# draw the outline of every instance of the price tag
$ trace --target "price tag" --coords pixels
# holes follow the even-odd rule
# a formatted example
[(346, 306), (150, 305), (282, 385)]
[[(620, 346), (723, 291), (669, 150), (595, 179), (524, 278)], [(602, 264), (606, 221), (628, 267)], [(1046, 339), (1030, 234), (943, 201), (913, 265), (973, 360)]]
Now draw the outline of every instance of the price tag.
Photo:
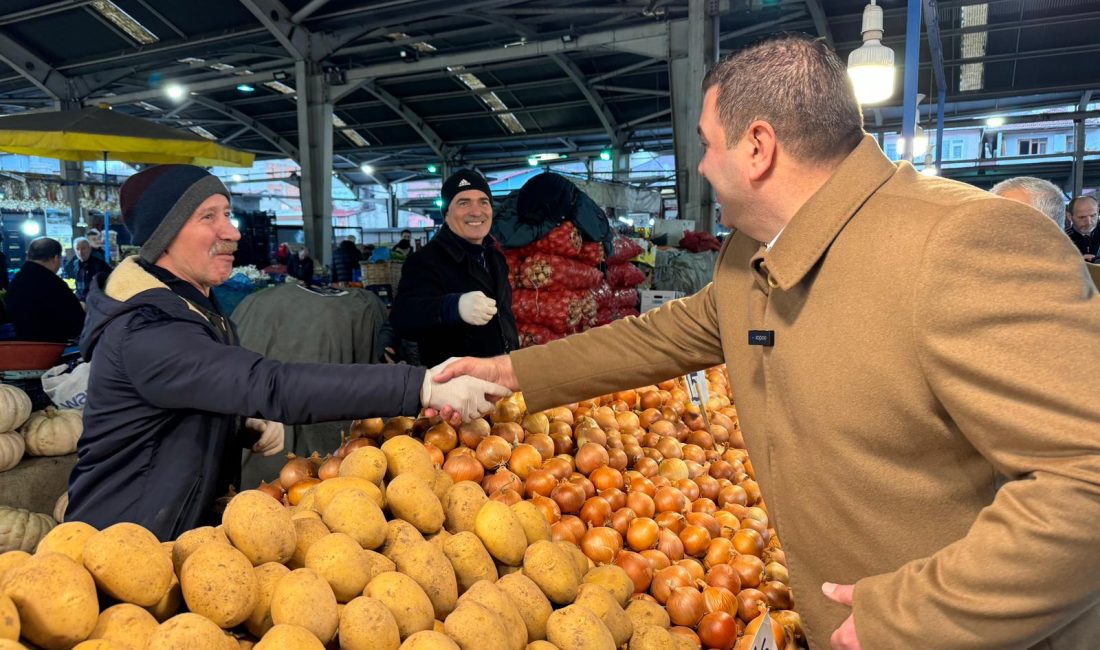
[(770, 615), (764, 613), (764, 618), (749, 650), (778, 650), (775, 638), (774, 639)]
[(709, 418), (706, 411), (706, 405), (709, 398), (709, 391), (707, 379), (704, 371), (698, 371), (685, 376), (686, 383), (688, 387), (690, 396), (699, 407), (705, 424), (708, 431), (710, 427)]

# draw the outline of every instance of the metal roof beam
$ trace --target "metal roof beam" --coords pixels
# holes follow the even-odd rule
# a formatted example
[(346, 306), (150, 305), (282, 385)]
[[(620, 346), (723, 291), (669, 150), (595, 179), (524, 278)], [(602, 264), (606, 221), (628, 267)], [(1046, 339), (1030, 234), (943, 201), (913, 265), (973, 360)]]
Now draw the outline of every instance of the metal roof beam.
[(52, 98), (58, 100), (75, 99), (67, 78), (46, 62), (4, 33), (0, 33), (0, 59), (33, 84)]
[(308, 59), (310, 52), (310, 32), (291, 21), (291, 12), (278, 0), (239, 0), (276, 39), (291, 55), (298, 59)]
[(369, 81), (359, 84), (359, 87), (375, 96), (404, 120), (443, 161), (448, 160), (453, 151), (435, 131), (417, 114), (396, 97), (387, 91), (381, 88), (373, 81)]
[(262, 123), (231, 107), (205, 96), (199, 95), (192, 95), (192, 101), (220, 113), (232, 119), (236, 122), (254, 131), (262, 138), (270, 143), (286, 156), (295, 160), (299, 160), (299, 152), (297, 147)]
[(835, 49), (835, 43), (821, 0), (806, 0), (806, 6), (811, 16), (819, 36), (823, 37), (830, 48)]

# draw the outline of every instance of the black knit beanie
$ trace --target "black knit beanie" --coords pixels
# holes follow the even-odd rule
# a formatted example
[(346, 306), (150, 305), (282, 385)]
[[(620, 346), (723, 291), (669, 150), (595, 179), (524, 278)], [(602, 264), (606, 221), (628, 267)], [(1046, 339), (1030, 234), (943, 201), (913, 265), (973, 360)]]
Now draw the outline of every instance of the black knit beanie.
[(135, 174), (125, 181), (120, 190), (120, 205), (123, 222), (131, 233), (133, 242), (141, 246), (140, 257), (150, 263), (154, 263), (162, 255), (197, 208), (207, 199), (216, 194), (222, 194), (229, 200), (230, 193), (221, 180), (200, 167), (183, 164), (170, 164), (150, 167)]
[(441, 210), (445, 215), (455, 195), (468, 190), (481, 190), (492, 202), (492, 194), (488, 183), (482, 175), (474, 170), (460, 169), (447, 178), (444, 182), (441, 189), (441, 196), (443, 203)]

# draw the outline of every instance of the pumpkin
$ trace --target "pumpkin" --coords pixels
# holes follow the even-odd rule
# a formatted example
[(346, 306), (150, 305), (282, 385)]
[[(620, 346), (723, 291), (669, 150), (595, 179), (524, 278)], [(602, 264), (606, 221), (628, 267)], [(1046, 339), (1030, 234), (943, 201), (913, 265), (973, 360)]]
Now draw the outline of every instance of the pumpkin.
[(14, 431), (27, 420), (31, 413), (31, 400), (25, 392), (15, 386), (0, 384), (0, 432)]
[(21, 429), (26, 443), (26, 453), (36, 456), (56, 456), (76, 452), (78, 440), (83, 430), (82, 412), (74, 409), (57, 409), (51, 406), (42, 411), (33, 412)]
[(0, 432), (0, 472), (9, 470), (16, 466), (20, 461), (23, 456), (25, 448), (25, 443), (22, 434), (13, 431), (6, 433)]
[(57, 523), (64, 523), (64, 515), (67, 508), (69, 499), (67, 491), (66, 491), (56, 500), (53, 512), (53, 517)]
[(33, 553), (39, 541), (57, 524), (49, 515), (31, 512), (23, 509), (0, 506), (0, 553), (17, 550)]

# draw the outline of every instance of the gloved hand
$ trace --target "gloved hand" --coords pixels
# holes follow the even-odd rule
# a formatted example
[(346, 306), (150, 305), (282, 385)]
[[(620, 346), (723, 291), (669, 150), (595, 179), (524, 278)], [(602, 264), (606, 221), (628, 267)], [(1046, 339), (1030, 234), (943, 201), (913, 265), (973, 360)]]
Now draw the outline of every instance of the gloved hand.
[(247, 418), (244, 424), (245, 428), (262, 433), (259, 440), (252, 447), (252, 451), (267, 457), (280, 453), (284, 448), (284, 440), (285, 432), (283, 423), (251, 418)]
[(421, 390), (421, 401), (422, 407), (440, 410), (448, 406), (461, 416), (464, 423), (491, 411), (494, 407), (494, 400), (488, 398), (502, 398), (511, 395), (512, 391), (502, 386), (469, 376), (456, 377), (445, 383), (435, 383), (432, 377), (455, 359), (451, 359), (427, 371)]
[(459, 315), (464, 322), (472, 325), (479, 326), (487, 324), (497, 312), (496, 301), (488, 297), (481, 290), (462, 294), (458, 304)]

